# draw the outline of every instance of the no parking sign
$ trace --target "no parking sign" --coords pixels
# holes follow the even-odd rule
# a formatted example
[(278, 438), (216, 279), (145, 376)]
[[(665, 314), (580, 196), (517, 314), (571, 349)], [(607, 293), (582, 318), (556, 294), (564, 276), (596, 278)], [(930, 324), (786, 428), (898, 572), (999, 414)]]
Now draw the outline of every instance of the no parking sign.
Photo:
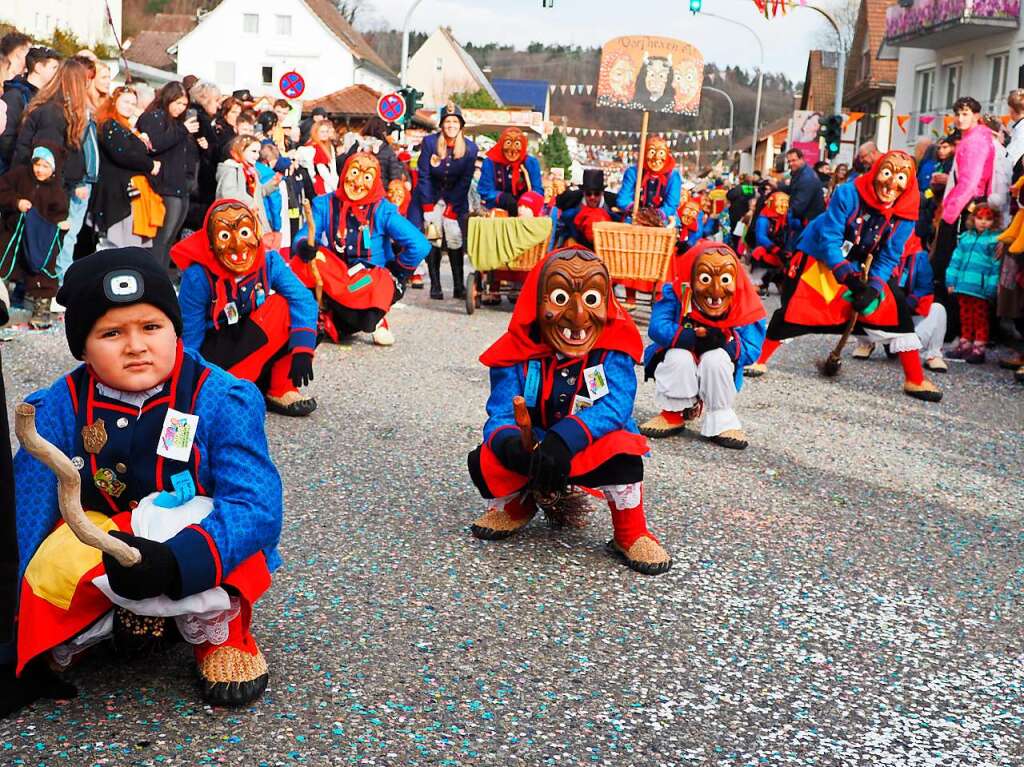
[(281, 76), (279, 83), (279, 89), (284, 96), (289, 99), (296, 99), (301, 96), (305, 89), (305, 85), (304, 78), (297, 72), (291, 71)]
[(377, 105), (377, 113), (385, 122), (392, 123), (401, 121), (406, 112), (406, 102), (404, 98), (400, 93), (392, 92), (381, 96), (378, 100)]

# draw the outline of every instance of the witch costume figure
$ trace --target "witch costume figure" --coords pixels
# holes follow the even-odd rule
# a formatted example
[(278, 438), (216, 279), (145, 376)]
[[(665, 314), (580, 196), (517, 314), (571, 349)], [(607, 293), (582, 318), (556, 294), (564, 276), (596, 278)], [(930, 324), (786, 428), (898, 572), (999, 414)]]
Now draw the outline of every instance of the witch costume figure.
[(610, 506), (614, 535), (606, 548), (636, 572), (659, 575), (671, 568), (672, 558), (647, 527), (643, 504), (643, 457), (648, 451), (647, 441), (638, 431), (632, 417), (636, 388), (635, 364), (639, 363), (643, 343), (634, 323), (613, 297), (608, 269), (594, 253), (577, 247), (553, 251), (529, 272), (506, 333), (479, 358), (490, 370), (490, 394), (482, 444), (468, 456), (470, 476), (488, 505), (486, 511), (471, 527), (474, 537), (493, 540), (508, 538), (526, 525), (534, 515), (577, 487), (599, 490)]
[(65, 306), (68, 347), (84, 364), (27, 399), (32, 408), (18, 408), (20, 449), (14, 459), (19, 592), (15, 644), (0, 647), (1, 673), (0, 704), (7, 713), (39, 697), (71, 697), (76, 690), (53, 675), (50, 667), (65, 668), (92, 645), (110, 640), (118, 657), (158, 651), (179, 637), (192, 644), (204, 700), (216, 705), (247, 705), (261, 696), (268, 683), (268, 666), (250, 631), (254, 603), (270, 585), (270, 573), (281, 563), (276, 548), (282, 522), (282, 486), (265, 438), (263, 398), (255, 386), (208, 365), (180, 342), (181, 316), (172, 284), (147, 249), (127, 248), (100, 251), (71, 265), (57, 299)]
[(734, 409), (735, 398), (743, 382), (743, 368), (758, 358), (766, 331), (766, 313), (758, 295), (734, 251), (726, 245), (705, 240), (675, 259), (673, 281), (663, 287), (663, 293), (653, 308), (648, 332), (653, 343), (646, 348), (644, 357), (646, 377), (656, 379), (655, 402), (662, 412), (640, 426), (641, 433), (654, 438), (667, 437), (683, 431), (687, 422), (703, 417), (701, 436), (726, 448), (741, 449), (747, 447), (747, 439)]
[[(392, 346), (395, 340), (385, 317), (390, 307), (403, 297), (408, 280), (430, 251), (429, 241), (385, 196), (379, 161), (373, 153), (359, 152), (350, 156), (345, 163), (337, 191), (316, 197), (307, 213), (305, 225), (299, 229), (292, 244), (290, 265), (301, 282), (313, 292), (320, 306), (320, 335), (334, 342), (358, 332), (371, 333), (376, 346)], [(396, 257), (393, 242), (400, 250)]]
[[(675, 222), (681, 197), (682, 179), (675, 165), (675, 160), (665, 139), (659, 136), (654, 136), (647, 143), (644, 155), (644, 167), (641, 181), (640, 208), (654, 208), (661, 213), (664, 225)], [(617, 207), (630, 212), (631, 217), (637, 179), (637, 169), (632, 164), (624, 173), (620, 190), (617, 199)]]
[(186, 348), (199, 351), (204, 358), (240, 378), (254, 382), (265, 394), (268, 410), (288, 416), (307, 416), (316, 409), (316, 399), (302, 396), (297, 390), (312, 381), (318, 305), (306, 287), (299, 282), (277, 251), (264, 249), (255, 213), (240, 200), (217, 200), (207, 212), (203, 228), (172, 247), (170, 256), (183, 273), (179, 293), (183, 324), (182, 339)]
[(544, 192), (540, 164), (537, 158), (528, 154), (528, 139), (520, 128), (507, 128), (501, 133), (498, 141), (486, 155), (482, 163), (480, 177), (477, 188), (485, 209), (501, 209), (511, 217), (517, 216), (520, 196), (530, 191)]
[(918, 216), (919, 198), (913, 158), (901, 151), (891, 151), (877, 159), (870, 171), (835, 189), (825, 213), (814, 219), (801, 235), (790, 260), (780, 308), (772, 315), (761, 356), (746, 372), (751, 377), (765, 374), (768, 362), (784, 340), (808, 334), (841, 334), (854, 319), (854, 333), (866, 335), (869, 341), (886, 344), (900, 359), (904, 374), (903, 392), (909, 397), (935, 402), (941, 400), (942, 392), (924, 375), (919, 354), (922, 344), (915, 331), (912, 312), (901, 289), (893, 278)]
[(761, 296), (768, 296), (768, 286), (774, 283), (781, 290), (783, 275), (786, 242), (788, 234), (787, 217), (789, 206), (789, 195), (783, 192), (775, 191), (767, 198), (756, 219), (754, 230), (754, 238), (755, 246), (751, 253), (751, 261), (764, 267), (759, 290)]

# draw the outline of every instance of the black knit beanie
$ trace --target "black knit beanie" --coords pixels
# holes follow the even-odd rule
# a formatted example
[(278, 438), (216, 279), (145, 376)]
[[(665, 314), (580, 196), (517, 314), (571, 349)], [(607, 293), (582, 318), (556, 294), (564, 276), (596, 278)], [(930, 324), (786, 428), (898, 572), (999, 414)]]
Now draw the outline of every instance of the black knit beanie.
[(182, 322), (179, 304), (172, 284), (165, 269), (156, 262), (150, 250), (137, 247), (127, 247), (99, 251), (73, 263), (64, 276), (64, 281), (56, 297), (57, 301), (65, 307), (65, 329), (70, 351), (75, 358), (82, 359), (86, 340), (97, 320), (112, 308), (141, 303), (151, 304), (165, 313), (172, 322), (178, 337), (182, 332)]

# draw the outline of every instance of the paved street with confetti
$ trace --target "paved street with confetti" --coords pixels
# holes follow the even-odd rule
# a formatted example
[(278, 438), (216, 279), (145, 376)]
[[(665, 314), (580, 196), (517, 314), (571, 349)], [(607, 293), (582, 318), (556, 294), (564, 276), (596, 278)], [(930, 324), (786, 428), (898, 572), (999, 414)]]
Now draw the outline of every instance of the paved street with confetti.
[[(256, 610), (253, 629), (271, 667), (268, 693), (247, 710), (214, 709), (200, 704), (184, 645), (161, 657), (114, 665), (94, 655), (70, 673), (81, 694), (72, 702), (39, 702), (0, 724), (0, 763), (7, 765), (438, 765), (503, 764), (1012, 766), (1024, 763), (1024, 613), (1022, 607), (1024, 408), (1017, 385), (994, 367), (951, 363), (942, 404), (926, 404), (903, 396), (895, 361), (846, 362), (840, 378), (823, 380), (813, 366), (830, 349), (827, 338), (806, 338), (780, 350), (769, 376), (746, 382), (737, 405), (751, 444), (745, 452), (726, 450), (690, 435), (653, 443), (645, 485), (651, 525), (676, 559), (670, 574), (654, 578), (633, 573), (604, 553), (611, 527), (603, 503), (585, 530), (549, 530), (539, 518), (510, 541), (481, 542), (466, 529), (483, 508), (466, 472), (466, 453), (478, 443), (488, 388), (486, 371), (475, 359), (501, 332), (511, 313), (508, 305), (466, 316), (459, 302), (432, 302), (418, 290), (390, 315), (397, 344), (382, 350), (362, 335), (348, 345), (321, 347), (313, 390), (321, 406), (311, 419), (267, 418), (271, 450), (285, 483), (284, 564)], [(70, 361), (61, 328), (18, 336), (3, 347), (10, 406), (67, 370)], [(637, 398), (637, 421), (656, 413), (648, 383)]]

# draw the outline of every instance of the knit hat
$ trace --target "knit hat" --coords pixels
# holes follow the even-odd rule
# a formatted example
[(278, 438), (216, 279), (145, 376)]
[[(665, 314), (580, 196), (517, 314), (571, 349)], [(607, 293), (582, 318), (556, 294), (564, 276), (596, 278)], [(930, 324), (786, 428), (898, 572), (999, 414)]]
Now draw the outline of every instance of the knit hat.
[(32, 163), (39, 161), (49, 164), (51, 170), (56, 170), (56, 161), (53, 153), (49, 148), (42, 146), (36, 146), (33, 150), (31, 157)]
[(151, 304), (161, 310), (171, 320), (178, 337), (182, 332), (182, 322), (179, 304), (172, 284), (164, 268), (157, 263), (149, 250), (138, 247), (127, 247), (100, 251), (73, 263), (67, 271), (56, 298), (65, 308), (65, 329), (70, 351), (77, 360), (82, 358), (86, 339), (97, 321), (110, 309), (141, 303)]
[(518, 205), (531, 209), (535, 217), (541, 217), (543, 210), (544, 200), (544, 196), (532, 190), (521, 195), (518, 201)]

